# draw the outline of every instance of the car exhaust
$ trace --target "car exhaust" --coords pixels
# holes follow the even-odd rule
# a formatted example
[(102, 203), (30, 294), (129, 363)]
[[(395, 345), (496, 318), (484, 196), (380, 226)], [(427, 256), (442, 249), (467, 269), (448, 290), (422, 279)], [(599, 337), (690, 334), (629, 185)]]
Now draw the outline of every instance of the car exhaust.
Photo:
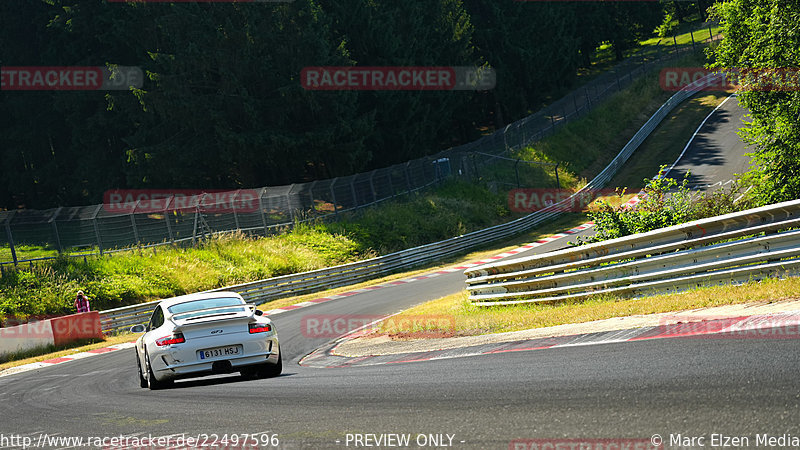
[(233, 372), (233, 368), (231, 362), (227, 360), (223, 360), (221, 361), (217, 361), (212, 364), (212, 373), (217, 374), (229, 373)]

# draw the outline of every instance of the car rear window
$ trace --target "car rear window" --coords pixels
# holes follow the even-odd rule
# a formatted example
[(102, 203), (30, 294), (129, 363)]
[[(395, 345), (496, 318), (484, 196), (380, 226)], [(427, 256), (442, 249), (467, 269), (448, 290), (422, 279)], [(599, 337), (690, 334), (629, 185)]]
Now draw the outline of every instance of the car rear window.
[(208, 299), (191, 301), (174, 305), (168, 308), (169, 312), (173, 314), (185, 313), (213, 308), (218, 308), (232, 306), (238, 306), (246, 304), (240, 298), (212, 298)]

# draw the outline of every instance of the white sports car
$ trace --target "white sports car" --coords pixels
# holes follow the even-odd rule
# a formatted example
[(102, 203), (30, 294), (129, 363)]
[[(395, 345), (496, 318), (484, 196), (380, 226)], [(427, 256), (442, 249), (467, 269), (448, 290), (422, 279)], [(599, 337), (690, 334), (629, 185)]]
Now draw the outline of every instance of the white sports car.
[(239, 294), (232, 292), (216, 292), (189, 295), (164, 300), (157, 305), (147, 325), (136, 325), (130, 329), (134, 332), (145, 332), (136, 342), (136, 360), (141, 388), (157, 389), (169, 386), (176, 379), (222, 373), (240, 372), (244, 377), (277, 377), (283, 369), (277, 333), (271, 321), (252, 305), (246, 303)]

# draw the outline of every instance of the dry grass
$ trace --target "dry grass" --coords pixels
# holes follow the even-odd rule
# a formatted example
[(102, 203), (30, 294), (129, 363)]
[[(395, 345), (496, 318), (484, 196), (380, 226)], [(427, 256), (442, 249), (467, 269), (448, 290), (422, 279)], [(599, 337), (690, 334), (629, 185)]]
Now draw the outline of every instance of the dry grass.
[(400, 279), (408, 278), (481, 259), (501, 253), (575, 227), (586, 222), (587, 218), (584, 214), (577, 213), (563, 214), (557, 219), (527, 233), (518, 236), (509, 241), (504, 241), (502, 246), (498, 246), (498, 244), (432, 265), (416, 270), (394, 274), (357, 284), (310, 294), (285, 298), (272, 301), (259, 306), (259, 309), (266, 311), (300, 303), (315, 299), (343, 293)]
[[(521, 330), (635, 315), (681, 311), (707, 307), (756, 302), (771, 302), (800, 298), (800, 278), (791, 278), (783, 280), (769, 280), (734, 286), (719, 286), (702, 288), (682, 293), (630, 299), (617, 297), (599, 296), (583, 302), (571, 302), (559, 304), (533, 304), (512, 306), (478, 307), (470, 303), (465, 292), (435, 300), (410, 309), (393, 318), (401, 323), (403, 317), (438, 316), (446, 315), (455, 317), (455, 335), (474, 335)], [(425, 330), (446, 332), (449, 330), (438, 330), (432, 325)], [(416, 328), (404, 330), (410, 332), (422, 331)]]

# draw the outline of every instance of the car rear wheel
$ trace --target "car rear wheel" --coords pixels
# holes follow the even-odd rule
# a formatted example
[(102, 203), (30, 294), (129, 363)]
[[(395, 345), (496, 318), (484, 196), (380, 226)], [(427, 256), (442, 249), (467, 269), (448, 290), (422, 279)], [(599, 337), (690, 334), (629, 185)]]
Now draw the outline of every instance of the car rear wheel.
[(147, 379), (143, 376), (142, 368), (139, 356), (138, 355), (138, 351), (137, 349), (136, 358), (137, 372), (141, 388), (146, 388), (148, 387), (148, 383)]
[(280, 351), (278, 360), (276, 364), (265, 364), (261, 366), (258, 370), (258, 377), (263, 378), (267, 378), (276, 377), (280, 375), (282, 371), (282, 359)]
[(146, 378), (148, 386), (150, 390), (156, 390), (165, 388), (170, 386), (173, 383), (170, 381), (159, 381), (155, 378), (150, 361), (149, 354), (145, 353), (146, 367), (147, 368), (146, 372), (147, 376)]

